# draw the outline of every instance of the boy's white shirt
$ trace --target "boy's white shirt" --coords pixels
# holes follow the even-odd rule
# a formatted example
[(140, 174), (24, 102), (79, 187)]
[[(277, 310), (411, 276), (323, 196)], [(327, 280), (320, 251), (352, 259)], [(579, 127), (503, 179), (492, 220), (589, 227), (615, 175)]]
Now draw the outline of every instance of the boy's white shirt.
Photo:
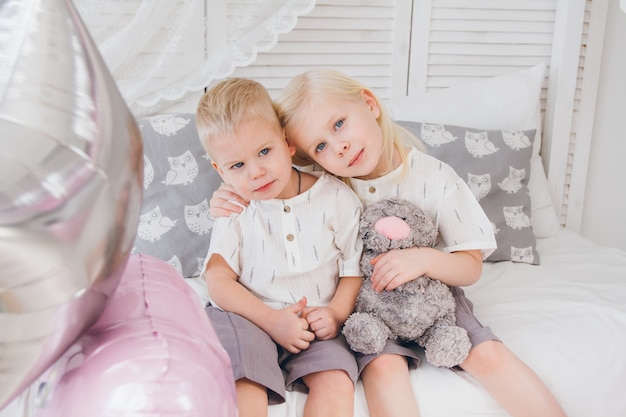
[(492, 253), (497, 246), (492, 224), (467, 185), (449, 165), (412, 147), (408, 155), (408, 170), (404, 175), (402, 166), (388, 174), (372, 180), (350, 179), (352, 187), (360, 198), (365, 207), (382, 199), (399, 198), (408, 200), (416, 204), (435, 219), (439, 233), (439, 241), (437, 247), (448, 252), (463, 250), (480, 250), (484, 259)]
[[(308, 306), (324, 306), (329, 303), (335, 292), (340, 276), (361, 276), (359, 263), (362, 251), (362, 244), (358, 231), (362, 205), (352, 190), (344, 183), (325, 173), (316, 173), (319, 177), (315, 184), (307, 191), (287, 200), (252, 201), (242, 213), (217, 219), (214, 225), (205, 265), (212, 254), (220, 254), (239, 277), (239, 282), (270, 307), (278, 309), (297, 302), (302, 296), (307, 296)], [(219, 307), (212, 299), (212, 305)]]

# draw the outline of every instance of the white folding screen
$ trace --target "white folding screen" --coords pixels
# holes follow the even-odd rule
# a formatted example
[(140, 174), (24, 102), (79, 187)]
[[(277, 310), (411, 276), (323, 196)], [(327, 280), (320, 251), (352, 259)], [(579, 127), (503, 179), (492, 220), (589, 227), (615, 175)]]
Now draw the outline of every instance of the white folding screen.
[[(609, 5), (608, 0), (586, 1), (578, 59), (574, 64), (578, 68), (572, 114), (567, 156), (567, 160), (555, 161), (557, 152), (552, 153), (551, 165), (565, 167), (553, 172), (552, 185), (553, 193), (561, 191), (555, 186), (560, 177), (565, 176), (564, 187), (561, 194), (560, 209), (561, 223), (570, 229), (580, 232), (583, 212), (589, 157), (591, 146), (598, 85), (604, 40), (605, 26)], [(554, 102), (554, 108), (559, 107), (561, 103)]]
[[(542, 152), (554, 202), (562, 225), (575, 230), (580, 228), (600, 62), (608, 0), (317, 0), (312, 11), (300, 15), (293, 31), (280, 35), (274, 47), (258, 54), (250, 65), (238, 68), (230, 75), (255, 78), (267, 86), (274, 98), (294, 75), (313, 67), (333, 67), (359, 79), (372, 88), (382, 100), (409, 95), (418, 98), (428, 92), (507, 73), (544, 62), (548, 69), (542, 96), (544, 119)], [(229, 2), (228, 8), (223, 1), (205, 0), (201, 2), (204, 13), (193, 14), (193, 26), (200, 34), (182, 44), (185, 48), (173, 50), (184, 59), (175, 61), (180, 68), (191, 68), (201, 65), (202, 58), (219, 37), (228, 36), (216, 21), (235, 20), (238, 6), (247, 7), (252, 1)], [(103, 39), (118, 27), (138, 18), (137, 6), (144, 0), (133, 0), (128, 2), (80, 0), (81, 11), (91, 23), (94, 37)], [(148, 47), (132, 65), (120, 61), (121, 85), (141, 71), (143, 58), (149, 59), (153, 51)], [(165, 111), (194, 111), (200, 92), (190, 95)], [(177, 73), (164, 67), (141, 81), (154, 85)], [(158, 41), (168, 42), (167, 29), (157, 33), (150, 47), (160, 52)], [(184, 9), (197, 2), (177, 0), (170, 5)], [(305, 6), (314, 0), (288, 0)]]

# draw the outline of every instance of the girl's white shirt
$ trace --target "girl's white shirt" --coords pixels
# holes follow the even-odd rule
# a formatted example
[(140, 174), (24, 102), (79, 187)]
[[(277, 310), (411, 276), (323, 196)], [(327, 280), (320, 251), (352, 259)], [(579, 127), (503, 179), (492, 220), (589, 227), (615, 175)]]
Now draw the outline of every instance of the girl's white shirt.
[(249, 206), (242, 213), (216, 219), (205, 264), (213, 254), (220, 254), (239, 277), (239, 282), (270, 307), (278, 309), (297, 302), (302, 296), (307, 296), (308, 306), (326, 306), (334, 295), (340, 276), (361, 276), (359, 263), (362, 251), (362, 244), (358, 231), (358, 227), (362, 206), (358, 198), (346, 184), (325, 173), (314, 173), (320, 176), (310, 189), (290, 199), (282, 200), (251, 201)]
[(412, 147), (407, 156), (409, 169), (404, 174), (401, 166), (388, 174), (372, 180), (350, 179), (351, 185), (361, 200), (365, 207), (382, 199), (399, 198), (408, 200), (416, 204), (435, 219), (439, 233), (437, 247), (448, 252), (463, 250), (480, 250), (484, 259), (496, 249), (496, 243), (493, 226), (468, 186), (449, 165)]

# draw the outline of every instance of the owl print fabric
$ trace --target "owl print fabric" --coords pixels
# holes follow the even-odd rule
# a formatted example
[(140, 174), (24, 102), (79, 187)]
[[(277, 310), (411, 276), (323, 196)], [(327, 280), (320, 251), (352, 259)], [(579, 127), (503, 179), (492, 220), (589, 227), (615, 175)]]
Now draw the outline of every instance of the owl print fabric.
[(203, 261), (208, 249), (213, 222), (209, 217), (209, 200), (214, 190), (218, 188), (221, 182), (219, 175), (211, 166), (207, 156), (199, 140), (195, 124), (195, 114), (168, 114), (138, 120), (144, 144), (144, 196), (138, 229), (133, 251), (148, 254), (164, 260), (176, 268), (184, 278), (199, 276)]
[(484, 130), (448, 125), (426, 123), (400, 122), (402, 126), (408, 129), (424, 142), (429, 154), (451, 165), (460, 177), (465, 180), (492, 223), (499, 248), (487, 258), (487, 262), (508, 260), (538, 265), (540, 261), (536, 248), (536, 239), (531, 226), (531, 205), (528, 184), (535, 130)]

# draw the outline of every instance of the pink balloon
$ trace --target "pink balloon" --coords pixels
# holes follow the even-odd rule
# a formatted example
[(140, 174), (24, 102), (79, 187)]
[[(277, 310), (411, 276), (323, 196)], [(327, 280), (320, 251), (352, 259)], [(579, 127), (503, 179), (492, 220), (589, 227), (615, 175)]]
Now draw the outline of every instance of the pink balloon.
[(46, 376), (51, 377), (58, 372), (58, 382), (48, 382), (51, 393), (49, 398), (40, 398), (39, 402), (44, 404), (36, 413), (37, 417), (131, 416), (186, 416), (236, 416), (236, 400), (233, 376), (228, 355), (222, 347), (198, 298), (173, 267), (160, 259), (140, 254), (130, 256), (127, 268), (116, 290), (98, 321), (75, 343)]

